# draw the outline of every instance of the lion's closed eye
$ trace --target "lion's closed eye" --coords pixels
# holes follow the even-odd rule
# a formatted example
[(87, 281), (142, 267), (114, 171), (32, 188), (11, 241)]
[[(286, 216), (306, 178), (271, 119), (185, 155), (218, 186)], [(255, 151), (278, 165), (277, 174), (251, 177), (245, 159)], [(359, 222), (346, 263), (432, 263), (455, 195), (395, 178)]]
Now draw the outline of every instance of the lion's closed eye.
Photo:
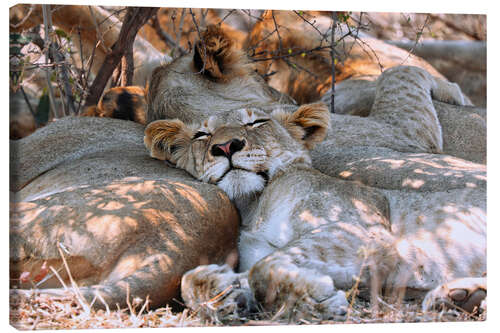
[(208, 137), (212, 135), (211, 134), (206, 132), (200, 131), (199, 131), (193, 136), (192, 140), (198, 140), (196, 139), (200, 140), (208, 138)]
[(249, 123), (245, 124), (245, 126), (250, 126), (248, 127), (256, 128), (264, 124), (270, 120), (271, 119), (258, 119), (254, 121)]

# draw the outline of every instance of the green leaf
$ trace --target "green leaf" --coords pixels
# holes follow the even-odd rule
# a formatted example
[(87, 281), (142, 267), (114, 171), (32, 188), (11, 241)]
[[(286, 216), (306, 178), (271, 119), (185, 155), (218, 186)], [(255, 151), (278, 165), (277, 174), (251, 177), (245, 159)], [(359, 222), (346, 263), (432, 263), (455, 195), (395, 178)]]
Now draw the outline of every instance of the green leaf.
[(10, 55), (20, 55), (21, 53), (21, 47), (15, 46), (11, 46), (9, 50)]
[(18, 43), (18, 39), (22, 37), (21, 34), (17, 33), (11, 33), (9, 36), (9, 42), (12, 43)]
[(35, 115), (35, 120), (38, 126), (39, 125), (44, 125), (48, 122), (50, 110), (50, 103), (48, 94), (45, 91), (40, 98), (39, 101)]
[(9, 42), (12, 44), (18, 44), (25, 45), (31, 42), (32, 40), (32, 38), (28, 36), (24, 36), (18, 33), (11, 33), (9, 36)]
[(68, 38), (68, 35), (64, 31), (60, 29), (56, 29), (55, 32), (59, 37), (64, 38)]

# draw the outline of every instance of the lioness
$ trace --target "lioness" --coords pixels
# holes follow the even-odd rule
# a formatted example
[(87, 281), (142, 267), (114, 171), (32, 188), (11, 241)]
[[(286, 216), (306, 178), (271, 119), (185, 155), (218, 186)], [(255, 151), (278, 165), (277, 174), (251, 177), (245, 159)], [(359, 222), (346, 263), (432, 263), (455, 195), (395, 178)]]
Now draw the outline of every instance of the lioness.
[[(195, 308), (217, 298), (218, 311), (246, 313), (257, 303), (284, 316), (313, 317), (324, 319), (345, 315), (347, 304), (345, 292), (354, 286), (358, 275), (361, 295), (382, 291), (395, 297), (424, 298), (424, 311), (444, 302), (454, 303), (467, 311), (473, 311), (486, 295), (486, 278), (481, 278), (486, 269), (485, 167), (449, 156), (429, 154), (442, 152), (441, 128), (431, 98), (461, 105), (465, 100), (457, 86), (435, 78), (425, 71), (415, 67), (395, 67), (384, 72), (377, 81), (375, 100), (369, 117), (337, 116), (343, 127), (340, 133), (328, 132), (330, 119), (328, 108), (322, 103), (303, 105), (291, 113), (276, 108), (270, 113), (250, 107), (231, 112), (220, 112), (199, 122), (186, 123), (178, 119), (153, 121), (146, 127), (144, 141), (152, 157), (167, 160), (204, 182), (215, 184), (225, 191), (239, 209), (242, 221), (239, 243), (239, 274), (227, 266), (206, 265), (187, 272), (182, 279), (182, 296), (188, 307)], [(421, 173), (428, 182), (412, 180), (407, 169), (401, 183), (381, 177), (378, 165), (363, 168), (364, 178), (359, 182), (351, 182), (328, 176), (314, 169), (307, 150), (326, 138), (361, 154), (344, 168), (375, 151), (385, 150), (385, 156), (397, 155), (398, 159), (374, 158), (373, 164), (385, 162), (399, 178), (399, 168), (421, 160), (421, 166), (411, 169), (416, 174)], [(439, 174), (432, 174), (425, 167), (427, 157)]]
[[(152, 76), (146, 97), (147, 108), (146, 115), (146, 123), (161, 119), (178, 119), (185, 122), (201, 121), (208, 115), (249, 107), (256, 107), (269, 113), (279, 107), (290, 112), (297, 109), (297, 103), (290, 97), (272, 88), (255, 72), (256, 64), (250, 62), (243, 52), (237, 48), (232, 40), (220, 27), (211, 25), (201, 33), (201, 39), (196, 43), (192, 52), (181, 57), (170, 63), (156, 68)], [(439, 120), (443, 128), (443, 152), (475, 162), (486, 163), (486, 132), (485, 111), (462, 106), (458, 107), (448, 104), (439, 102), (439, 97), (432, 98)], [(343, 113), (366, 116), (370, 114), (375, 94), (371, 82), (355, 80), (362, 83), (366, 82), (370, 87), (364, 84), (361, 90), (358, 85), (349, 88), (349, 82), (343, 81), (336, 94), (336, 109)], [(352, 126), (343, 124), (355, 122), (359, 125), (358, 131), (366, 126), (366, 122), (358, 117), (346, 117), (333, 114), (331, 123), (343, 130)], [(386, 132), (387, 136), (392, 136), (392, 132)], [(369, 74), (375, 74), (370, 68)], [(331, 100), (329, 94), (325, 99)], [(374, 134), (381, 136), (384, 132)]]
[(127, 86), (123, 87), (114, 87), (104, 92), (97, 105), (87, 106), (81, 114), (82, 116), (97, 117), (106, 117), (134, 121), (144, 125), (146, 121), (145, 110), (146, 105), (145, 100), (145, 94), (146, 90), (140, 86)]

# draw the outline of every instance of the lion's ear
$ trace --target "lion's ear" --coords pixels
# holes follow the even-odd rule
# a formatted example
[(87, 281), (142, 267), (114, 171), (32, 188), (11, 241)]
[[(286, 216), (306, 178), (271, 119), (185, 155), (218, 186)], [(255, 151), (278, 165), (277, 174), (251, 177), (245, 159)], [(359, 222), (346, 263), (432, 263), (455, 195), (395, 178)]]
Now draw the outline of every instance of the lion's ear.
[(307, 149), (312, 149), (316, 143), (323, 141), (327, 134), (330, 122), (330, 114), (327, 106), (323, 103), (314, 103), (300, 106), (295, 112), (291, 113), (281, 112), (283, 111), (273, 112), (273, 116), (285, 127), (293, 138), (304, 144)]
[(181, 121), (177, 119), (172, 120), (158, 120), (150, 123), (145, 130), (144, 143), (146, 147), (150, 152), (151, 157), (162, 160), (166, 160), (175, 163), (184, 152), (190, 142), (192, 134), (188, 127)]

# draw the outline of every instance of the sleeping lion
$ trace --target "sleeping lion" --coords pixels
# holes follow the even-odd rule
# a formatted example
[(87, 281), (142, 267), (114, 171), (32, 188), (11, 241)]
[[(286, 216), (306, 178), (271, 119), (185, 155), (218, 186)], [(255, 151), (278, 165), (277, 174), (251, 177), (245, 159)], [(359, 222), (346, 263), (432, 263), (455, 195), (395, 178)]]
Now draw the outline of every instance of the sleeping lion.
[[(362, 297), (369, 297), (370, 293), (381, 293), (394, 299), (421, 299), (424, 311), (445, 304), (451, 304), (470, 312), (479, 307), (486, 294), (486, 179), (484, 166), (441, 154), (443, 144), (440, 124), (431, 98), (462, 106), (464, 99), (458, 86), (433, 77), (425, 71), (415, 67), (401, 66), (387, 70), (378, 78), (375, 98), (370, 115), (365, 118), (347, 115), (331, 115), (323, 103), (314, 103), (296, 107), (294, 112), (275, 106), (271, 112), (257, 107), (246, 107), (235, 110), (214, 112), (191, 122), (174, 119), (155, 120), (146, 127), (144, 141), (152, 157), (166, 160), (203, 182), (215, 184), (226, 192), (240, 212), (242, 223), (239, 240), (240, 261), (236, 273), (227, 265), (204, 265), (187, 272), (182, 279), (182, 296), (186, 305), (194, 309), (211, 302), (218, 313), (248, 314), (259, 307), (285, 317), (330, 319), (345, 316), (348, 304), (345, 293), (356, 285)], [(348, 181), (326, 175), (313, 168), (309, 151), (322, 142), (336, 142), (347, 151), (356, 151), (356, 158), (345, 165), (346, 170), (353, 163), (373, 158), (363, 170), (364, 181)], [(341, 122), (342, 133), (331, 132), (330, 119)], [(403, 165), (426, 180), (412, 180), (410, 171), (404, 170)], [(393, 181), (399, 177), (402, 169), (406, 179), (400, 183)], [(380, 176), (389, 168), (393, 169), (386, 178)], [(383, 156), (397, 156), (397, 159), (384, 159)], [(380, 170), (380, 163), (386, 163), (384, 170)], [(381, 150), (385, 155), (374, 158)], [(428, 172), (431, 167), (439, 174)]]

